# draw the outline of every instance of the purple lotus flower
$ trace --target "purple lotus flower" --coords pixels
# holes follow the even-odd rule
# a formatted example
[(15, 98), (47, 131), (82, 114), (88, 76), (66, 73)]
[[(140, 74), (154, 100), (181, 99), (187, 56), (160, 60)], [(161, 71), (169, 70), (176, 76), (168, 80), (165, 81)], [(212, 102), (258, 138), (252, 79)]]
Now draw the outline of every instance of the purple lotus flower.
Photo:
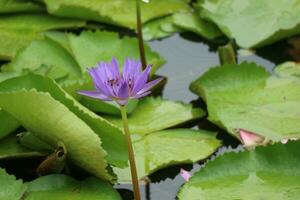
[(140, 61), (136, 61), (132, 59), (126, 59), (123, 68), (123, 73), (120, 72), (117, 60), (114, 57), (110, 63), (101, 62), (97, 64), (97, 66), (88, 70), (89, 75), (92, 77), (95, 89), (94, 91), (80, 91), (79, 94), (106, 101), (115, 101), (121, 105), (126, 105), (129, 99), (137, 99), (145, 96), (151, 93), (151, 89), (163, 79), (161, 78), (157, 79), (147, 83), (149, 74), (151, 70), (151, 65), (148, 65), (146, 69), (142, 72)]

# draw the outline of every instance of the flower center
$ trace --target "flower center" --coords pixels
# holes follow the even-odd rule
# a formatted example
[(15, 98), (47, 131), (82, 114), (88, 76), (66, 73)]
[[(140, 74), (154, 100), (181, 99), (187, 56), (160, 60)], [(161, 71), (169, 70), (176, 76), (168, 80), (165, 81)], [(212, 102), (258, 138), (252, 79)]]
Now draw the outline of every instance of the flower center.
[(107, 79), (107, 84), (111, 86), (111, 87), (115, 85), (119, 86), (119, 80), (117, 79), (109, 79), (108, 81)]

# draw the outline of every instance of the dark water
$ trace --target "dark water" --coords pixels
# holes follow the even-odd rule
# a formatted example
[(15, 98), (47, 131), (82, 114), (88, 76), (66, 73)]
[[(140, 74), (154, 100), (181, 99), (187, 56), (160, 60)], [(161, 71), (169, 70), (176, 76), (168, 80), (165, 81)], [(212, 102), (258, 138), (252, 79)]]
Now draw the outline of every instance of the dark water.
[[(157, 74), (168, 77), (168, 81), (163, 93), (164, 98), (178, 101), (190, 102), (197, 99), (197, 96), (190, 92), (188, 88), (190, 83), (210, 68), (218, 65), (219, 63), (215, 45), (208, 45), (206, 42), (187, 39), (178, 34), (171, 37), (158, 41), (149, 42), (152, 49), (160, 53), (168, 62), (163, 67), (158, 70)], [(199, 170), (204, 161), (192, 165), (178, 166), (162, 170), (150, 176), (152, 183), (148, 184), (141, 183), (142, 200), (175, 200), (177, 193), (184, 182), (183, 178), (179, 175), (180, 167), (193, 172)], [(237, 56), (239, 63), (244, 61), (255, 62), (256, 64), (264, 66), (268, 71), (272, 71), (275, 65), (287, 59), (281, 50), (285, 48), (285, 42), (281, 43), (278, 43), (273, 46), (261, 49), (257, 52), (259, 55), (254, 53), (250, 54), (246, 51), (237, 51), (239, 52)], [(131, 185), (116, 185), (125, 200), (132, 199)], [(218, 150), (217, 154), (224, 152), (227, 148), (222, 147)]]

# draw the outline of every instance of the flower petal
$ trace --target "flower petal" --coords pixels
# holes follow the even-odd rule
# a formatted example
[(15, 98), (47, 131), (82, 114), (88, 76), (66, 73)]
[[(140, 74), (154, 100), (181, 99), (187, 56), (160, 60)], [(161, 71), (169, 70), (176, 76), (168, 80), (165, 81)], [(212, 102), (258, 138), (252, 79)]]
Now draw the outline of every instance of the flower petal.
[(180, 170), (180, 174), (182, 177), (186, 182), (189, 181), (189, 180), (191, 176), (191, 174), (187, 171), (181, 168)]
[(141, 94), (150, 90), (151, 89), (161, 81), (163, 80), (163, 78), (159, 78), (154, 80), (150, 82), (149, 82), (146, 84), (144, 86), (137, 94)]
[(121, 99), (128, 99), (129, 93), (128, 86), (126, 82), (124, 81), (121, 86), (120, 86), (118, 90), (117, 97)]
[(265, 138), (254, 133), (244, 130), (240, 129), (242, 130), (239, 130), (240, 137), (245, 147), (257, 146), (258, 145), (263, 144), (263, 143), (265, 139)]
[[(104, 95), (110, 96), (110, 93), (106, 85), (105, 83), (104, 85), (102, 78), (101, 79), (101, 74), (98, 72), (101, 71), (97, 68), (92, 68), (87, 70), (89, 74), (92, 78), (94, 85), (96, 89), (97, 90), (101, 93), (106, 94)], [(105, 78), (104, 76), (103, 78)]]
[(94, 98), (99, 99), (106, 101), (110, 101), (113, 100), (109, 97), (105, 95), (100, 93), (97, 91), (79, 91), (78, 93), (82, 95)]
[(138, 99), (148, 95), (152, 92), (151, 91), (147, 91), (147, 92), (135, 95), (130, 98), (137, 99)]
[(121, 76), (118, 63), (116, 59), (113, 57), (111, 63), (111, 67), (113, 74), (114, 78), (120, 80), (121, 78)]
[(146, 83), (148, 79), (148, 77), (152, 67), (151, 65), (148, 65), (146, 69), (138, 76), (137, 77), (137, 78), (134, 83), (134, 86), (132, 92), (133, 95), (138, 93), (144, 86)]

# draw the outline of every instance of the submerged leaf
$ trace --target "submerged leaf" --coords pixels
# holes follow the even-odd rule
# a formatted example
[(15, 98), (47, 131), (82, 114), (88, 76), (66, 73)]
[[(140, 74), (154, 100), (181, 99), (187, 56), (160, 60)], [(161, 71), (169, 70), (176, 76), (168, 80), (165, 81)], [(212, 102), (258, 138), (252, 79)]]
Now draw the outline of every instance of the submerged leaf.
[[(206, 158), (212, 154), (221, 144), (220, 141), (215, 138), (216, 134), (215, 133), (202, 130), (180, 129), (170, 129), (152, 133), (134, 142), (133, 143), (137, 165), (138, 172), (138, 176), (142, 178), (158, 170), (172, 165), (192, 163)], [(119, 181), (130, 181), (130, 168), (123, 169), (119, 169), (115, 168), (115, 171), (119, 177)]]
[(209, 116), (208, 119), (214, 123), (224, 128), (230, 133), (239, 138), (240, 130), (253, 133), (266, 138), (266, 140), (279, 141), (288, 138), (300, 138), (300, 123), (298, 123), (300, 119), (300, 79), (292, 76), (284, 77), (272, 76), (262, 68), (252, 63), (243, 63), (239, 65), (225, 65), (221, 67), (212, 68), (191, 84), (190, 89), (203, 98), (207, 102)]
[(258, 0), (246, 0), (242, 1), (238, 0), (229, 0), (225, 1), (221, 0), (216, 0), (212, 1), (199, 1), (200, 11), (199, 9), (199, 14), (203, 17), (212, 21), (230, 38), (234, 38), (239, 46), (246, 48), (263, 46), (293, 35), (300, 33), (300, 5), (298, 0), (277, 0), (275, 4), (273, 0), (266, 0), (262, 1)]
[[(161, 130), (175, 126), (184, 123), (188, 121), (194, 120), (204, 116), (205, 112), (199, 108), (192, 108), (191, 105), (178, 102), (174, 102), (166, 100), (160, 98), (146, 97), (140, 101), (137, 107), (132, 114), (128, 116), (129, 125), (130, 133), (142, 136), (149, 133)], [(109, 116), (105, 116), (109, 121), (121, 128), (122, 126), (122, 121), (119, 117)]]
[(300, 155), (299, 149), (300, 147), (300, 142), (289, 142), (287, 145), (280, 144), (264, 147), (259, 147), (254, 150), (235, 153), (236, 152), (227, 153), (218, 157), (214, 160), (208, 162), (204, 168), (200, 169), (181, 190), (178, 196), (180, 200), (204, 200), (219, 199), (221, 195), (223, 200), (241, 199), (246, 200), (261, 199), (284, 200), (293, 200), (298, 198), (300, 194), (300, 175), (299, 171)]

